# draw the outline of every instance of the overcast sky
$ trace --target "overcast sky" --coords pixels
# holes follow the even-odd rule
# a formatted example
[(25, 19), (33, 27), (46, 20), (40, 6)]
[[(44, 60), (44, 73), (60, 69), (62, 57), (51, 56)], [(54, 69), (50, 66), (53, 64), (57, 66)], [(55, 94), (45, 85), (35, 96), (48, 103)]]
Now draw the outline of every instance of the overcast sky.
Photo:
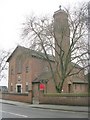
[(71, 7), (75, 5), (75, 3), (81, 2), (84, 1), (90, 1), (88, 0), (79, 0), (81, 1), (77, 0), (0, 0), (0, 49), (10, 49), (14, 47), (18, 44), (20, 39), (21, 39), (20, 36), (21, 32), (22, 24), (24, 21), (27, 15), (31, 15), (33, 13), (40, 16), (40, 15), (49, 14), (53, 15), (54, 11), (58, 10), (60, 4), (61, 5), (65, 7), (69, 5), (71, 6)]
[(0, 49), (4, 49), (8, 50), (16, 47), (19, 42), (20, 38), (21, 40), (20, 36), (21, 32), (22, 24), (24, 21), (26, 17), (27, 16), (32, 14), (33, 12), (36, 15), (40, 16), (49, 14), (52, 15), (53, 15), (53, 14), (57, 9), (58, 11), (59, 5), (62, 5), (64, 7), (70, 6), (73, 7), (74, 5), (83, 1), (87, 2), (90, 0), (0, 0)]

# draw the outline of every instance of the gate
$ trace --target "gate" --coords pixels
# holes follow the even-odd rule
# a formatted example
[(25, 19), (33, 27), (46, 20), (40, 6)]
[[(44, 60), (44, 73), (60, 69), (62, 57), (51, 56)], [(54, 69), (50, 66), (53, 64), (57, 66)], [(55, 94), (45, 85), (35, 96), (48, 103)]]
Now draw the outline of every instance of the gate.
[(32, 90), (33, 92), (32, 96), (33, 104), (39, 104), (39, 84), (33, 84)]

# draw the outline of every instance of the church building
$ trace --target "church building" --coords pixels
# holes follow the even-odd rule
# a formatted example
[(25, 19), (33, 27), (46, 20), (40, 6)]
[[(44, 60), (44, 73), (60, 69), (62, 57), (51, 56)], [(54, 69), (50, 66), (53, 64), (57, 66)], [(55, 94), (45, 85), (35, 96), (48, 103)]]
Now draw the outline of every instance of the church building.
[[(45, 93), (55, 93), (57, 92), (55, 86), (55, 85), (52, 79), (52, 75), (50, 69), (49, 63), (48, 63), (47, 59), (44, 59), (45, 57), (45, 54), (32, 50), (29, 49), (21, 46), (17, 46), (16, 48), (10, 56), (7, 61), (9, 63), (8, 80), (8, 91), (9, 93), (20, 94), (24, 94), (29, 92), (32, 91), (32, 97), (38, 99), (39, 97), (39, 92), (40, 90), (44, 90)], [(54, 21), (55, 39), (55, 47), (58, 52), (60, 52), (60, 47), (59, 47), (62, 43), (62, 47), (65, 54), (64, 55), (63, 61), (65, 60), (67, 53), (70, 47), (70, 31), (68, 23), (68, 16), (64, 10), (59, 9), (59, 10), (55, 12), (53, 16), (54, 17)], [(87, 89), (88, 83), (84, 78), (84, 71), (82, 71), (77, 75), (73, 75), (75, 76), (68, 77), (63, 86), (62, 92), (67, 93), (80, 93), (87, 92)], [(49, 57), (52, 67), (55, 68), (55, 62), (52, 56), (49, 55)], [(82, 68), (78, 65), (77, 64), (74, 70), (75, 71), (76, 71)], [(59, 64), (59, 58), (57, 54), (57, 52), (55, 52), (55, 57)], [(62, 39), (62, 32), (64, 32), (63, 38), (63, 42)], [(71, 53), (69, 58), (70, 60), (71, 55)], [(56, 79), (59, 79), (57, 76)], [(74, 63), (71, 64), (74, 65)], [(44, 57), (42, 57), (43, 55)]]

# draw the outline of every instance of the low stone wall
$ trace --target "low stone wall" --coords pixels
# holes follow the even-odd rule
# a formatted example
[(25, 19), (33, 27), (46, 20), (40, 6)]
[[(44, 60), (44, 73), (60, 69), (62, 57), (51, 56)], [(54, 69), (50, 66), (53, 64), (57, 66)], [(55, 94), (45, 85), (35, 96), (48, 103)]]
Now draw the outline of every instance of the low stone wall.
[(2, 93), (2, 99), (9, 100), (17, 101), (22, 102), (32, 103), (32, 93), (30, 92), (28, 93), (21, 94), (13, 93)]
[(45, 95), (42, 93), (40, 93), (39, 103), (42, 104), (51, 104), (64, 105), (75, 105), (84, 106), (88, 106), (88, 99), (89, 99), (87, 95), (87, 97), (81, 96), (83, 97), (73, 96), (65, 96), (67, 97), (63, 96), (51, 96)]

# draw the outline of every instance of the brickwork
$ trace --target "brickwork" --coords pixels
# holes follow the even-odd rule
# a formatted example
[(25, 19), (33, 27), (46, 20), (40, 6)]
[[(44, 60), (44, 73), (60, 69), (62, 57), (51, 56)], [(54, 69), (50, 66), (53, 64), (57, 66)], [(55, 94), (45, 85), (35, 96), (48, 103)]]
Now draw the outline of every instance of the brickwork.
[[(22, 86), (21, 90), (22, 88), (22, 93), (25, 93), (26, 92), (26, 88), (25, 88), (26, 86), (26, 82), (28, 85), (30, 90), (32, 90), (32, 81), (38, 77), (38, 75), (39, 75), (43, 72), (44, 72), (46, 67), (48, 66), (49, 69), (49, 67), (48, 62), (44, 60), (34, 57), (30, 56), (26, 56), (23, 52), (23, 50), (21, 53), (21, 48), (23, 47), (18, 47), (20, 48), (16, 48), (16, 50), (14, 54), (13, 53), (13, 57), (9, 60), (9, 77), (8, 88), (8, 92), (11, 93), (16, 93), (17, 91), (16, 89), (17, 85), (22, 85), (21, 88)], [(20, 56), (21, 54), (20, 60), (21, 58), (23, 62), (22, 63), (22, 71), (21, 73), (17, 73), (17, 68), (16, 64), (17, 60), (16, 62), (18, 56)], [(28, 65), (28, 72), (26, 72), (26, 68)], [(13, 73), (11, 73), (12, 71), (13, 68)], [(11, 91), (11, 87), (12, 85), (12, 89)], [(52, 64), (53, 66), (53, 61)]]
[(86, 97), (87, 96), (83, 97), (69, 97), (71, 96), (68, 97), (64, 96), (66, 97), (57, 96), (53, 96), (55, 95), (51, 96), (45, 95), (41, 92), (40, 93), (40, 97), (39, 101), (40, 99), (39, 103), (42, 104), (51, 104), (64, 105), (75, 105), (88, 106), (88, 102), (89, 100), (88, 96)]
[(2, 93), (2, 99), (16, 101), (30, 103), (32, 103), (32, 92), (27, 93), (29, 94), (22, 94), (8, 93)]

